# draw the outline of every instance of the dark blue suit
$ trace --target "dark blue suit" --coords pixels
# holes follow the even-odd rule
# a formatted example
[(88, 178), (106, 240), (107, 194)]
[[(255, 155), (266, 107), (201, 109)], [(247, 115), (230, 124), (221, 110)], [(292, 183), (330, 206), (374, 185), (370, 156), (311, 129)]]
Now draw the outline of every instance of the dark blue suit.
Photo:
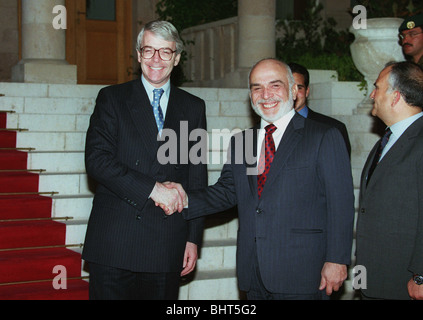
[[(188, 190), (196, 189), (207, 186), (207, 164), (180, 163), (178, 155), (178, 163), (160, 164), (157, 158), (157, 151), (164, 142), (157, 142), (158, 131), (150, 101), (140, 79), (123, 84), (108, 87), (100, 90), (87, 134), (86, 145), (86, 166), (88, 175), (98, 183), (87, 231), (83, 253), (83, 259), (101, 265), (137, 272), (181, 272), (186, 241), (201, 244), (204, 223), (203, 219), (186, 222), (179, 214), (167, 218), (161, 210), (149, 197), (156, 181), (178, 181)], [(205, 101), (171, 85), (170, 94), (164, 128), (174, 130), (178, 137), (176, 149), (181, 150), (180, 143), (188, 143), (190, 149), (197, 141), (180, 141), (181, 120), (186, 122), (189, 132), (199, 128), (206, 129)]]
[(237, 271), (240, 290), (249, 291), (256, 256), (263, 284), (268, 291), (276, 293), (312, 294), (317, 292), (321, 278), (321, 271), (325, 262), (344, 264), (350, 264), (354, 214), (354, 202), (352, 178), (349, 157), (342, 137), (338, 130), (296, 114), (289, 124), (279, 145), (260, 201), (257, 195), (257, 176), (247, 174), (247, 167), (253, 168), (256, 164), (248, 164), (245, 157), (243, 163), (235, 163), (235, 151), (237, 143), (243, 143), (243, 150), (249, 144), (250, 149), (256, 150), (258, 127), (253, 129), (253, 141), (246, 139), (246, 132), (241, 133), (242, 137), (232, 138), (230, 149), (232, 161), (224, 165), (220, 178), (216, 184), (200, 191), (189, 192), (189, 209), (184, 211), (185, 218), (189, 219), (222, 211), (236, 205), (238, 206), (239, 222), (237, 260)]

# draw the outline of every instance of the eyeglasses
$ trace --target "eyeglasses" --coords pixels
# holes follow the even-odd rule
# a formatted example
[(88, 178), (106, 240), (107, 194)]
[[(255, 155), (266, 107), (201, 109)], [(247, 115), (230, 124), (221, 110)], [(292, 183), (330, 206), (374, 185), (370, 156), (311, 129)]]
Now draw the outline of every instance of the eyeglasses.
[(399, 38), (402, 40), (403, 40), (407, 37), (414, 38), (418, 35), (423, 33), (423, 32), (413, 32), (411, 33), (403, 34), (399, 34)]
[(141, 47), (140, 52), (142, 57), (146, 59), (150, 59), (153, 58), (156, 52), (159, 52), (159, 56), (161, 60), (166, 61), (167, 61), (171, 60), (173, 55), (176, 51), (177, 50), (174, 51), (169, 48), (165, 48), (155, 49), (154, 48), (149, 46), (146, 46), (142, 48)]

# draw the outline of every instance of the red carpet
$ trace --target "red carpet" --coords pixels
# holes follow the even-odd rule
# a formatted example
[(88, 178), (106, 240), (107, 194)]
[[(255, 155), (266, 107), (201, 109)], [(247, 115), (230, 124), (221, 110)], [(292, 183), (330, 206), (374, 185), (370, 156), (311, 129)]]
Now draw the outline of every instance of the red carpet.
[(14, 131), (5, 131), (0, 129), (0, 148), (15, 148), (16, 144), (16, 132)]
[(51, 217), (52, 202), (51, 198), (38, 195), (17, 195), (1, 196), (0, 194), (0, 220), (11, 219), (30, 219), (35, 217), (40, 218), (47, 218)]
[[(39, 175), (25, 170), (27, 169), (27, 153), (15, 150), (8, 150), (16, 147), (16, 132), (0, 130), (0, 300), (88, 300), (88, 283), (81, 279), (81, 254), (65, 248), (66, 230), (66, 224), (51, 220), (52, 198), (38, 195)], [(66, 289), (54, 289), (54, 279), (59, 276), (66, 277)], [(0, 128), (5, 128), (7, 118), (6, 113), (0, 112)], [(66, 274), (53, 272), (54, 266), (63, 266)], [(61, 285), (65, 280), (60, 280)], [(42, 190), (50, 192), (54, 190)]]
[(13, 150), (0, 150), (0, 170), (5, 170), (3, 169), (12, 170), (23, 170), (27, 169), (27, 154), (28, 153), (19, 151)]
[(5, 112), (1, 112), (3, 113), (0, 113), (0, 128), (6, 128), (7, 114)]
[(66, 226), (63, 223), (48, 220), (44, 221), (33, 221), (29, 222), (25, 221), (7, 221), (0, 223), (0, 249), (21, 248), (47, 246), (54, 246), (63, 245), (65, 241)]
[(36, 174), (29, 172), (0, 172), (0, 193), (7, 193), (30, 192), (38, 192), (38, 186), (39, 178), (38, 174)]

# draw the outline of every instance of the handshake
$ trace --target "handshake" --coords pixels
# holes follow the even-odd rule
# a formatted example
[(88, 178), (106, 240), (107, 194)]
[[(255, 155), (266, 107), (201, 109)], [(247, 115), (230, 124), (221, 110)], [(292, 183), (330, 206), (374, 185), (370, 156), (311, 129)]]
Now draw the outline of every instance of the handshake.
[(150, 196), (151, 199), (155, 202), (156, 206), (160, 206), (162, 208), (166, 215), (171, 215), (177, 211), (180, 213), (188, 204), (188, 198), (186, 193), (181, 184), (176, 183), (172, 182), (166, 182), (162, 183), (156, 182), (155, 186)]

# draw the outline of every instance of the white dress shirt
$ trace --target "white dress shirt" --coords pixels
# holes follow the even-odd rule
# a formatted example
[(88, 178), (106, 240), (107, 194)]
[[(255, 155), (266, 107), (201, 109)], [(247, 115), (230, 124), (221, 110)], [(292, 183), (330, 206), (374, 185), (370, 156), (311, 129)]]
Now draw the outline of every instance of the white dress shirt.
[[(288, 125), (294, 116), (295, 115), (295, 111), (293, 108), (292, 110), (273, 123), (277, 128), (273, 135), (272, 135), (274, 140), (275, 146), (275, 150), (277, 150), (284, 133), (285, 132)], [(258, 135), (257, 149), (257, 153), (258, 157), (260, 156), (261, 152), (261, 150), (265, 137), (266, 130), (264, 129), (267, 125), (271, 124), (270, 123), (262, 119), (261, 120), (261, 124), (260, 129)], [(257, 161), (257, 166), (259, 162), (260, 161)]]

